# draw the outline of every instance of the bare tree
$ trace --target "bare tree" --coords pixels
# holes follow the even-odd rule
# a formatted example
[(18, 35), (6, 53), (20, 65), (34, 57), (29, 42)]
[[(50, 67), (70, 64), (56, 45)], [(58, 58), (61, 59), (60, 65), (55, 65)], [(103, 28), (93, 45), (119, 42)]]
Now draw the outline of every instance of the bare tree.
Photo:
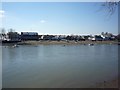
[(9, 28), (9, 32), (7, 34), (10, 40), (11, 40), (15, 41), (19, 39), (19, 33), (17, 32), (15, 32), (15, 30), (11, 28), (10, 30)]
[(15, 30), (11, 28), (7, 31), (10, 32), (15, 32)]
[(108, 0), (101, 5), (104, 9), (105, 9), (109, 16), (113, 15), (116, 10), (117, 6), (118, 6), (118, 2), (115, 0)]
[(100, 5), (100, 9), (96, 11), (105, 11), (105, 15), (108, 17), (110, 17), (114, 14), (117, 9), (119, 3), (118, 0), (107, 0)]
[(5, 34), (6, 32), (7, 31), (3, 28), (0, 29), (0, 34)]
[(4, 28), (0, 28), (0, 39), (6, 38), (6, 30)]

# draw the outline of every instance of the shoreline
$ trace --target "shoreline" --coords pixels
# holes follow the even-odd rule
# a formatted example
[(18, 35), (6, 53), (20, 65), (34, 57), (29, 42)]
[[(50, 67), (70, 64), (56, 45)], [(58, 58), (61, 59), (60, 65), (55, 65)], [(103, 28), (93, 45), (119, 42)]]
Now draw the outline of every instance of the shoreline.
[(114, 41), (76, 41), (78, 42), (74, 41), (21, 41), (23, 42), (19, 42), (15, 44), (22, 45), (80, 45), (93, 44), (120, 44), (120, 42)]
[(4, 45), (2, 46), (6, 45), (10, 46), (9, 45), (11, 46), (12, 45), (87, 45), (91, 44), (96, 45), (103, 45), (101, 44), (112, 45), (110, 44), (120, 45), (120, 42), (116, 41), (48, 41), (50, 40), (47, 41), (43, 40), (45, 41), (42, 40), (40, 41), (24, 41), (13, 43), (15, 42), (11, 43), (1, 43), (1, 45)]

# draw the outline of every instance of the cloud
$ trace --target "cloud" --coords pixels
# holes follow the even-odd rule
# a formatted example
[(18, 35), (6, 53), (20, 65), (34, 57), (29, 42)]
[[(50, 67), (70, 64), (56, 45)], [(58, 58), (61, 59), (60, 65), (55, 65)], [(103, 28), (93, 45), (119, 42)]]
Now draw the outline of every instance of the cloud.
[(47, 21), (45, 20), (41, 20), (40, 23), (45, 23)]
[(3, 18), (4, 16), (5, 11), (1, 10), (0, 11), (0, 18)]

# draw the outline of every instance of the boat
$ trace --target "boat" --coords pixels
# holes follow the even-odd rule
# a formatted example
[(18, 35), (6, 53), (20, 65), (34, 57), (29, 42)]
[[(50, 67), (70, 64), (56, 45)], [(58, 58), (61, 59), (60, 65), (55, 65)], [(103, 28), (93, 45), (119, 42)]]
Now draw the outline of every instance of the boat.
[(18, 45), (16, 44), (12, 46), (13, 48), (18, 47)]
[(87, 45), (92, 46), (95, 44), (92, 43)]

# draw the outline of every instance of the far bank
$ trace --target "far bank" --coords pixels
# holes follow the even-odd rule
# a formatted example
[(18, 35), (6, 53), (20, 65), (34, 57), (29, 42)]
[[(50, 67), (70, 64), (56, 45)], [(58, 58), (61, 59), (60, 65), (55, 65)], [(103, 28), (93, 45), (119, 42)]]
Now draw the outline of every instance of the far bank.
[(24, 41), (16, 43), (19, 45), (62, 45), (60, 44), (67, 45), (78, 45), (78, 44), (82, 45), (83, 43), (83, 45), (90, 44), (118, 44), (119, 46), (120, 42), (114, 41)]

